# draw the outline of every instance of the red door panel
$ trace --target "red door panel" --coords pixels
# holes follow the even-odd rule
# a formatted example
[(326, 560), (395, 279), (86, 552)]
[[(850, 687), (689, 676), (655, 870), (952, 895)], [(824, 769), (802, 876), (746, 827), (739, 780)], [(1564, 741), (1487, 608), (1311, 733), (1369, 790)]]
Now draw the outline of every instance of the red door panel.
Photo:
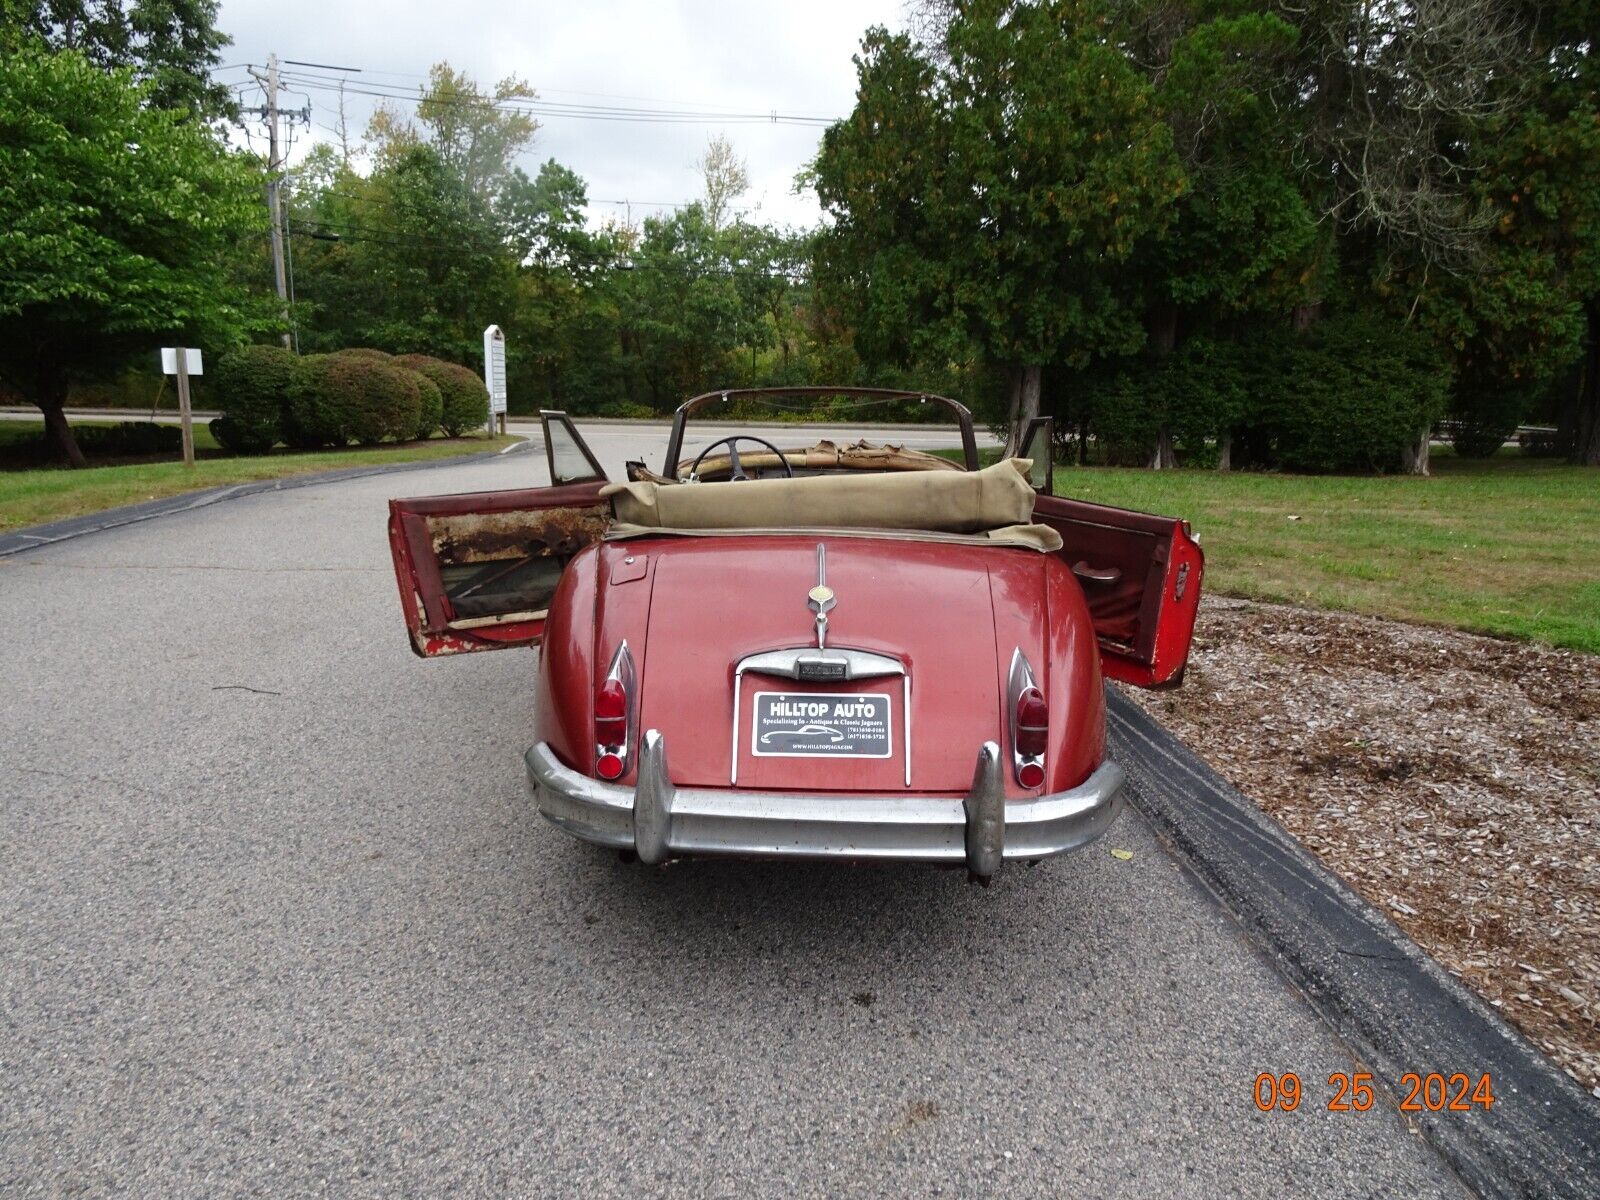
[(1056, 497), (1040, 496), (1035, 503), (1035, 520), (1059, 531), (1065, 544), (1059, 554), (1073, 570), (1085, 594), (1101, 651), (1103, 674), (1144, 688), (1179, 684), (1187, 659), (1201, 587), (1204, 558), (1185, 521)]
[(566, 563), (579, 551), (603, 536), (610, 504), (598, 498), (604, 479), (561, 486), (391, 500), (388, 532), (405, 622), (414, 652), (425, 657), (537, 644), (542, 636), (550, 599)]

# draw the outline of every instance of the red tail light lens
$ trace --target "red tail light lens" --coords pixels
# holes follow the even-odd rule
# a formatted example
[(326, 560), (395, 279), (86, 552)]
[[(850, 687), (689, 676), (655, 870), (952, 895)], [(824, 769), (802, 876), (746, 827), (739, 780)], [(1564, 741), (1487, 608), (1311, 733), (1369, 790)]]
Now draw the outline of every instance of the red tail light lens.
[(594, 705), (594, 727), (595, 741), (602, 746), (619, 746), (624, 744), (626, 739), (628, 697), (622, 683), (616, 679), (607, 679), (597, 693)]
[(1044, 767), (1038, 762), (1026, 762), (1019, 767), (1017, 773), (1018, 782), (1025, 788), (1037, 788), (1044, 782), (1045, 774)]
[(1016, 753), (1025, 756), (1037, 756), (1045, 753), (1048, 739), (1048, 710), (1042, 693), (1035, 687), (1027, 687), (1018, 694), (1016, 717)]
[(600, 778), (609, 781), (617, 779), (623, 774), (625, 766), (623, 759), (615, 754), (608, 753), (600, 755), (596, 763), (596, 771)]

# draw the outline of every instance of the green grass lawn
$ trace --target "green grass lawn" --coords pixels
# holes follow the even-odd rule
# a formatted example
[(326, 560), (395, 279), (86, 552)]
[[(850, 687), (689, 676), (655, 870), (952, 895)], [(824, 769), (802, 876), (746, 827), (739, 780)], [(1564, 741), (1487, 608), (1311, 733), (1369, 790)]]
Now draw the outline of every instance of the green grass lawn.
[(1271, 474), (1061, 467), (1054, 476), (1057, 494), (1189, 519), (1206, 552), (1206, 587), (1214, 593), (1347, 610), (1529, 639), (1600, 654), (1600, 471), (1506, 454), (1487, 460), (1466, 460), (1435, 452), (1432, 477), (1320, 477)]
[[(282, 452), (256, 457), (225, 457), (202, 424), (194, 428), (197, 462), (189, 469), (180, 461), (142, 462), (74, 470), (60, 467), (0, 471), (0, 532), (214, 486), (352, 467), (452, 457), (500, 448), (522, 439), (482, 435), (400, 444), (310, 452)], [(0, 457), (7, 447), (40, 436), (43, 422), (0, 421)]]

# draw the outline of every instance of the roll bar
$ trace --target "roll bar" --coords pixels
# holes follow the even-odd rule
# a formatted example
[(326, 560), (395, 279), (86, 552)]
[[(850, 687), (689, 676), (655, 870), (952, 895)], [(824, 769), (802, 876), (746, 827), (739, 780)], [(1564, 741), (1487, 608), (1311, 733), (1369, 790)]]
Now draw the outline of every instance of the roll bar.
[(814, 399), (832, 396), (849, 396), (878, 400), (910, 400), (940, 404), (950, 411), (957, 421), (960, 430), (966, 471), (976, 471), (980, 468), (970, 410), (957, 401), (934, 393), (852, 386), (734, 388), (703, 393), (684, 402), (675, 411), (663, 475), (676, 480), (688, 415), (713, 402), (752, 396), (797, 399)]

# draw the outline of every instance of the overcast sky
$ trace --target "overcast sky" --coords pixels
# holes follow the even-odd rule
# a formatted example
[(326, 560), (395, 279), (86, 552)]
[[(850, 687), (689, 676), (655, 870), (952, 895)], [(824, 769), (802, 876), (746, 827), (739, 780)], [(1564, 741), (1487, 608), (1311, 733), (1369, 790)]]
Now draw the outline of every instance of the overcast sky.
[[(349, 86), (415, 89), (432, 63), (444, 59), (486, 85), (514, 73), (536, 86), (542, 100), (569, 103), (839, 117), (852, 108), (855, 78), (852, 59), (865, 29), (874, 24), (903, 26), (903, 0), (654, 0), (574, 0), (507, 4), (468, 0), (445, 4), (412, 0), (223, 0), (218, 23), (235, 43), (223, 51), (224, 64), (263, 63), (270, 51), (282, 58), (361, 68)], [(701, 191), (694, 165), (712, 134), (725, 133), (748, 162), (753, 187), (740, 204), (755, 208), (763, 220), (807, 226), (818, 218), (814, 197), (792, 195), (793, 176), (815, 152), (820, 127), (708, 120), (669, 124), (547, 116), (523, 165), (531, 173), (550, 156), (576, 170), (588, 183), (592, 218), (623, 214), (626, 199), (636, 221), (664, 202), (689, 202)], [(337, 98), (325, 90), (283, 95), (284, 106), (312, 105), (311, 137), (328, 139), (336, 122)], [(351, 94), (346, 101), (352, 129), (362, 130), (375, 99)], [(245, 81), (242, 67), (220, 73), (227, 82)], [(246, 105), (262, 101), (248, 90), (241, 97)], [(297, 129), (296, 159), (306, 131)]]

